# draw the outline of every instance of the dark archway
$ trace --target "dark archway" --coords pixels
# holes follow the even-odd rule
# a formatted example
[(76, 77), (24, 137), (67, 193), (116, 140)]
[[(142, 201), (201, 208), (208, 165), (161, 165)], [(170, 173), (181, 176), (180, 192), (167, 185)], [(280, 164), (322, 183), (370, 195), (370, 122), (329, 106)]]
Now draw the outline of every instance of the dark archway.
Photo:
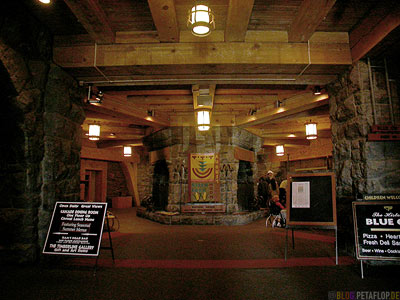
[(237, 193), (238, 205), (240, 211), (245, 211), (249, 210), (254, 197), (254, 187), (253, 172), (251, 162), (239, 160), (239, 165), (238, 176), (237, 181), (238, 189)]
[(26, 183), (26, 166), (24, 154), (25, 144), (24, 133), (22, 129), (24, 117), (23, 112), (17, 107), (16, 100), (17, 93), (10, 79), (8, 72), (0, 61), (0, 79), (2, 90), (0, 98), (1, 107), (0, 114), (0, 134), (3, 141), (0, 145), (0, 237), (1, 235), (0, 248), (7, 249), (14, 244), (19, 242), (20, 237), (19, 232), (21, 229), (19, 225), (23, 226), (17, 215), (11, 210), (26, 207), (26, 200), (24, 196)]
[(155, 163), (154, 169), (153, 180), (153, 190), (152, 195), (155, 209), (160, 210), (165, 210), (168, 204), (169, 186), (169, 172), (167, 164), (165, 160), (160, 160)]

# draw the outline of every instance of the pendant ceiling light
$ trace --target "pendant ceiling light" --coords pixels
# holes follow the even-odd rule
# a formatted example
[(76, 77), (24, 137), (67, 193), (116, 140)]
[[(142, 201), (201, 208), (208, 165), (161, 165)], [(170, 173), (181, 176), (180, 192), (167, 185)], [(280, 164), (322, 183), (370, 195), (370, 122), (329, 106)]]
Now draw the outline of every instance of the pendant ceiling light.
[(132, 147), (130, 146), (124, 146), (124, 151), (123, 149), (124, 155), (124, 157), (131, 157), (132, 155)]
[(88, 137), (89, 135), (89, 140), (93, 140), (94, 141), (99, 140), (100, 134), (100, 125), (95, 124), (91, 124), (90, 126), (89, 124), (89, 130)]
[(210, 31), (215, 29), (214, 15), (209, 7), (203, 4), (198, 4), (196, 3), (188, 13), (188, 19), (187, 24), (193, 35), (200, 37), (203, 37), (208, 35), (212, 32)]
[(197, 122), (198, 130), (202, 131), (206, 131), (210, 129), (210, 111), (205, 109), (201, 109), (201, 110), (196, 111), (197, 118)]
[(310, 121), (310, 122), (305, 124), (306, 128), (306, 138), (309, 139), (316, 139), (317, 137), (317, 124)]
[(279, 156), (283, 156), (284, 154), (284, 146), (282, 145), (277, 145), (276, 148), (276, 155)]

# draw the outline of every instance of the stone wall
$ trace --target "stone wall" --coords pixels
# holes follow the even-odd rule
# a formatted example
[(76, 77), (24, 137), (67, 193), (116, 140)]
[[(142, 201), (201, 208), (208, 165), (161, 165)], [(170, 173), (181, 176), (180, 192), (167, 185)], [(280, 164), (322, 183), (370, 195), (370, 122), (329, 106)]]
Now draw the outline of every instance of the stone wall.
[[(201, 132), (192, 127), (173, 127), (158, 132), (147, 137), (144, 142), (149, 151), (157, 150), (170, 147), (170, 157), (167, 161), (169, 169), (169, 180), (168, 211), (179, 211), (179, 202), (185, 202), (188, 195), (188, 158), (190, 153), (219, 153), (220, 157), (220, 187), (221, 197), (220, 202), (225, 203), (229, 214), (239, 210), (237, 200), (237, 180), (239, 165), (239, 160), (235, 159), (234, 154), (234, 148), (238, 147), (256, 152), (261, 148), (261, 138), (258, 137), (245, 130), (232, 127), (214, 127), (206, 132)], [(151, 178), (148, 174), (153, 174), (154, 170), (154, 166), (140, 163), (139, 167), (139, 182), (150, 182), (148, 186), (152, 186)], [(254, 182), (257, 182), (257, 163), (252, 163)], [(144, 188), (139, 186), (139, 192), (143, 194)], [(141, 169), (150, 171), (148, 173), (140, 171)]]
[(107, 197), (111, 198), (112, 197), (124, 196), (128, 196), (129, 192), (127, 186), (126, 179), (123, 172), (121, 167), (121, 163), (117, 162), (108, 162), (107, 173)]
[(148, 153), (142, 152), (140, 155), (141, 159), (137, 166), (138, 170), (137, 172), (138, 176), (137, 184), (138, 188), (139, 199), (140, 201), (151, 194), (152, 192), (152, 183), (153, 185), (152, 176), (152, 167), (149, 161), (149, 157)]
[(0, 262), (31, 262), (37, 260), (46, 235), (53, 207), (56, 201), (77, 201), (79, 197), (79, 179), (80, 125), (84, 119), (82, 104), (83, 95), (74, 80), (59, 68), (51, 63), (51, 37), (48, 31), (33, 18), (25, 13), (22, 5), (16, 2), (8, 3), (7, 14), (1, 14), (0, 24), (8, 24), (0, 28), (0, 60), (3, 66), (2, 79), (6, 78), (13, 87), (8, 96), (7, 113), (14, 115), (5, 126), (8, 130), (16, 129), (8, 141), (13, 152), (1, 166), (0, 175), (18, 183), (7, 189), (2, 185), (0, 199), (0, 234), (7, 234), (9, 238), (0, 240)]
[[(337, 188), (337, 209), (339, 229), (347, 244), (345, 248), (351, 248), (354, 243), (352, 235), (352, 219), (351, 202), (363, 194), (390, 193), (400, 193), (400, 178), (398, 170), (400, 169), (400, 151), (399, 142), (383, 141), (368, 141), (368, 135), (374, 122), (374, 116), (371, 95), (371, 90), (367, 64), (360, 60), (353, 68), (328, 87), (330, 98), (330, 112), (332, 127), (333, 157)], [(379, 124), (387, 124), (388, 107), (382, 103), (388, 100), (381, 80), (373, 80), (376, 101), (381, 104), (376, 107), (376, 118)], [(400, 115), (398, 110), (393, 113)], [(395, 97), (394, 101), (400, 101)], [(397, 104), (394, 108), (399, 109)]]

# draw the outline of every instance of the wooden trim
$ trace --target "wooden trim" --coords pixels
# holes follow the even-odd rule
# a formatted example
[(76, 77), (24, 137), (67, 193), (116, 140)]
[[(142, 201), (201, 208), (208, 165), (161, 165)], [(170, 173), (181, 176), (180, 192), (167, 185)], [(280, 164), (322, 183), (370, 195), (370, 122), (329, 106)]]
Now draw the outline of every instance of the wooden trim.
[[(101, 173), (101, 202), (106, 202), (107, 192), (107, 175), (108, 167), (107, 162), (102, 161), (98, 161), (83, 159), (81, 159), (81, 166), (80, 173), (81, 181), (85, 181), (85, 175), (86, 171), (100, 171)], [(81, 195), (84, 195), (86, 193), (81, 191)], [(85, 199), (80, 199), (83, 200)]]
[(136, 207), (140, 207), (140, 202), (138, 190), (137, 179), (137, 163), (126, 162), (124, 161), (120, 163), (126, 180), (128, 190), (130, 194), (134, 196), (135, 205)]
[[(287, 204), (286, 208), (287, 212), (287, 224), (290, 228), (291, 225), (300, 226), (320, 227), (331, 226), (337, 226), (336, 203), (336, 189), (335, 174), (332, 172), (326, 172), (324, 173), (304, 173), (300, 174), (290, 173), (287, 178), (288, 183), (287, 188)], [(302, 221), (290, 221), (291, 199), (291, 185), (293, 177), (297, 178), (306, 177), (322, 177), (325, 176), (331, 176), (332, 202), (332, 222), (326, 222)], [(312, 192), (310, 190), (310, 195)]]
[(238, 160), (246, 161), (254, 163), (255, 161), (255, 152), (238, 147), (234, 147), (234, 158)]

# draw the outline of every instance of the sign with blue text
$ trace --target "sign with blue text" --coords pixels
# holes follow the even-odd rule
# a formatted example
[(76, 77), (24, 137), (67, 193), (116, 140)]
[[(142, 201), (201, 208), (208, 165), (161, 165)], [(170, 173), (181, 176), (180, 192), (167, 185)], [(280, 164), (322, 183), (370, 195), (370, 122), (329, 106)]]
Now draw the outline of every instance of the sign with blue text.
[(85, 202), (57, 202), (55, 205), (45, 244), (43, 250), (44, 254), (76, 255), (83, 256), (98, 256), (100, 248), (101, 239), (103, 231), (105, 215), (107, 210), (107, 203)]
[(372, 202), (358, 201), (353, 203), (353, 209), (354, 227), (357, 259), (372, 260), (400, 260), (400, 202), (396, 201), (382, 201)]

